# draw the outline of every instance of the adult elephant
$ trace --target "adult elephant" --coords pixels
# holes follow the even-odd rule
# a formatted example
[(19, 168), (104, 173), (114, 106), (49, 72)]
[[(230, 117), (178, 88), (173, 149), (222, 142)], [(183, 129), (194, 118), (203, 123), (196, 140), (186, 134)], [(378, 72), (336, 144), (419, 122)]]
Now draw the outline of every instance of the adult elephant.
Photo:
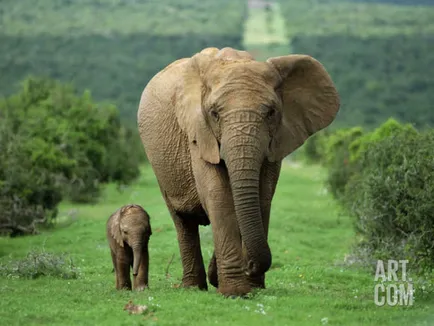
[(197, 286), (202, 289), (207, 289), (206, 275), (200, 246), (199, 225), (212, 225), (214, 245), (214, 253), (208, 269), (208, 280), (225, 296), (247, 294), (254, 287), (265, 287), (265, 272), (270, 268), (272, 257), (267, 240), (271, 203), (279, 176), (282, 159), (301, 145), (309, 136), (330, 124), (339, 110), (339, 96), (329, 75), (321, 64), (310, 56), (302, 55), (290, 55), (272, 58), (264, 62), (255, 61), (249, 53), (228, 48), (207, 48), (191, 57), (175, 61), (153, 77), (143, 91), (138, 112), (138, 127), (147, 156), (157, 178), (161, 191), (176, 227), (183, 268), (182, 286)]

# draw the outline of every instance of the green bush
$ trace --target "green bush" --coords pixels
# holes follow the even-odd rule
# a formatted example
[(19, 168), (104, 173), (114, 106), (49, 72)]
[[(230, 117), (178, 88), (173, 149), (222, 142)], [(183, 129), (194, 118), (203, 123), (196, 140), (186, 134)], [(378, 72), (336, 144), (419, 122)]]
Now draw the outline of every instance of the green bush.
[(49, 79), (29, 78), (23, 82), (22, 90), (17, 94), (0, 101), (0, 136), (0, 211), (4, 212), (0, 217), (0, 229), (9, 234), (32, 233), (36, 231), (35, 223), (38, 221), (48, 223), (50, 219), (55, 218), (57, 204), (65, 197), (75, 202), (95, 202), (98, 198), (102, 184), (110, 182), (127, 185), (137, 178), (140, 172), (139, 166), (144, 157), (138, 133), (121, 125), (118, 111), (113, 106), (94, 103), (88, 91), (78, 97), (72, 87)]
[(340, 129), (329, 135), (325, 144), (324, 155), (325, 163), (328, 169), (328, 176), (327, 181), (329, 189), (336, 199), (340, 199), (346, 192), (345, 188), (352, 176), (359, 172), (364, 168), (360, 161), (360, 156), (369, 148), (374, 144), (388, 137), (401, 132), (406, 132), (409, 134), (417, 134), (417, 130), (410, 124), (402, 124), (391, 118), (377, 128), (370, 132), (364, 132), (361, 127), (355, 127), (347, 129)]
[(350, 156), (351, 161), (354, 162), (359, 160), (361, 153), (368, 149), (368, 147), (374, 143), (383, 139), (394, 135), (401, 132), (406, 132), (410, 133), (417, 134), (417, 130), (410, 124), (402, 124), (393, 118), (389, 118), (386, 122), (381, 125), (376, 129), (369, 133), (367, 133), (351, 142), (349, 146)]
[(402, 128), (391, 135), (370, 144), (368, 148), (360, 155), (359, 163), (361, 167), (360, 171), (351, 178), (346, 187), (344, 202), (351, 214), (355, 216), (357, 229), (362, 238), (359, 247), (364, 248), (371, 259), (408, 259), (413, 269), (422, 272), (434, 267), (434, 130), (418, 133), (409, 128)]
[(78, 278), (79, 274), (78, 268), (74, 264), (71, 257), (65, 254), (57, 254), (41, 251), (30, 251), (24, 259), (9, 263), (9, 264), (0, 264), (0, 275), (7, 277), (12, 277), (36, 279), (40, 277), (47, 276), (65, 279), (74, 279)]
[(308, 164), (323, 163), (325, 159), (326, 151), (326, 145), (330, 132), (327, 128), (316, 133), (309, 138), (308, 139), (303, 146), (304, 159)]
[(328, 172), (327, 180), (326, 182), (330, 191), (336, 199), (339, 199), (345, 191), (345, 187), (351, 176), (355, 173), (356, 165), (350, 162), (350, 153), (349, 148), (351, 143), (359, 138), (363, 135), (363, 129), (359, 127), (353, 127), (355, 128), (344, 129), (340, 129), (331, 134), (327, 139), (327, 142), (325, 146), (325, 154), (324, 159)]
[(19, 135), (13, 134), (7, 120), (0, 120), (0, 234), (9, 234), (12, 236), (23, 234), (31, 234), (36, 233), (36, 228), (37, 224), (46, 224), (57, 215), (57, 204), (62, 200), (61, 176), (38, 164), (34, 164), (29, 158), (32, 154), (31, 149), (33, 144), (31, 139), (25, 139)]

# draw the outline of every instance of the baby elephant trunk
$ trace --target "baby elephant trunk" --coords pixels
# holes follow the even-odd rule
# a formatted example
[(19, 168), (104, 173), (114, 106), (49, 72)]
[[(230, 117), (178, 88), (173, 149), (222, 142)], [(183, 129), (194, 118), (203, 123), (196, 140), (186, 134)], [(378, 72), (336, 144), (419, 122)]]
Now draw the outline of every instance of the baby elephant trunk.
[(142, 259), (142, 247), (140, 246), (138, 246), (133, 248), (133, 275), (135, 276), (139, 275), (138, 274), (139, 267)]

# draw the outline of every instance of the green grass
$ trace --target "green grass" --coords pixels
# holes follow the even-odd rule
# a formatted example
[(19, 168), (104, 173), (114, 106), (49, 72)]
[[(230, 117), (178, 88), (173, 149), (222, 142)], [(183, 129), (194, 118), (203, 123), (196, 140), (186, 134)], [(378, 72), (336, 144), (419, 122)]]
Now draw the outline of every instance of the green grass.
[[(317, 167), (299, 167), (284, 165), (273, 204), (269, 238), (273, 256), (273, 267), (267, 274), (267, 289), (255, 292), (253, 298), (246, 300), (223, 299), (211, 286), (208, 292), (175, 288), (181, 278), (181, 266), (175, 230), (159, 191), (155, 177), (149, 168), (145, 168), (139, 182), (119, 194), (113, 185), (108, 186), (99, 204), (94, 206), (61, 204), (60, 225), (54, 230), (44, 232), (40, 235), (22, 238), (0, 238), (0, 263), (23, 258), (32, 250), (69, 254), (80, 273), (78, 279), (64, 279), (45, 277), (31, 280), (9, 277), (0, 279), (0, 319), (3, 325), (208, 325), (214, 324), (233, 325), (322, 325), (328, 321), (328, 325), (432, 325), (434, 305), (433, 299), (416, 299), (413, 307), (375, 307), (373, 299), (373, 276), (365, 270), (345, 267), (341, 263), (355, 238), (350, 219), (339, 214), (337, 207), (323, 187), (324, 171)], [(154, 233), (150, 242), (150, 290), (140, 293), (115, 290), (110, 255), (105, 236), (105, 222), (111, 213), (126, 203), (140, 203), (149, 212)], [(130, 315), (122, 308), (131, 298), (135, 303), (149, 305), (154, 312), (152, 317)], [(201, 228), (203, 255), (207, 264), (212, 252), (211, 227)], [(170, 278), (166, 279), (165, 270), (173, 254), (175, 258), (170, 267)], [(67, 215), (74, 209), (75, 221), (69, 225)]]

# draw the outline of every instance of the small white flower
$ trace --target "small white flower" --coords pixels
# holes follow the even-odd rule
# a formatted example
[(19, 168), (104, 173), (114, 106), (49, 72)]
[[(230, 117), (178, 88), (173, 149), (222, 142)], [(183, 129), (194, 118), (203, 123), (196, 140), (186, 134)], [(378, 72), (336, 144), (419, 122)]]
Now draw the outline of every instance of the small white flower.
[(321, 323), (324, 325), (328, 324), (328, 319), (329, 318), (325, 317), (321, 319)]

